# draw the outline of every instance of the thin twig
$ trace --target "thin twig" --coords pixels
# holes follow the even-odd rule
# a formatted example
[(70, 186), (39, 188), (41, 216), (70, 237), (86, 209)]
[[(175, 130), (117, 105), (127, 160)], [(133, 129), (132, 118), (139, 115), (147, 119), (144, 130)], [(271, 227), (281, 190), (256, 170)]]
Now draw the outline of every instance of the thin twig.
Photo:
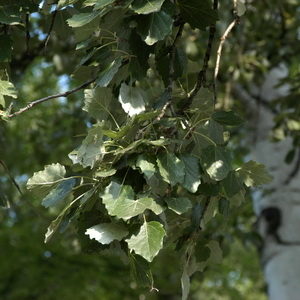
[(240, 20), (240, 18), (237, 13), (237, 0), (233, 0), (233, 4), (234, 8), (233, 9), (234, 19), (229, 25), (223, 34), (220, 39), (220, 43), (217, 51), (216, 62), (214, 74), (214, 82), (215, 82), (218, 76), (220, 65), (220, 61), (223, 48), (225, 42), (228, 36), (232, 30), (235, 26), (235, 25), (239, 24)]
[(0, 160), (0, 163), (3, 167), (9, 178), (16, 188), (20, 194), (20, 195), (24, 195), (23, 194), (18, 184), (15, 180), (11, 173), (10, 172), (7, 166), (3, 160)]
[[(49, 221), (49, 219), (42, 211), (37, 208), (29, 201), (27, 199), (24, 195), (20, 187), (14, 178), (6, 164), (3, 160), (0, 160), (0, 163), (4, 169), (7, 175), (11, 181), (18, 191), (20, 195), (21, 197), (22, 195), (22, 200), (28, 205), (37, 216)], [(14, 208), (16, 211), (16, 207), (15, 203), (11, 202), (8, 201), (10, 200), (7, 200)]]
[(184, 23), (181, 23), (178, 30), (174, 40), (169, 50), (170, 60), (170, 64), (169, 77), (168, 75), (169, 82), (167, 87), (168, 99), (164, 106), (163, 107), (160, 114), (157, 116), (156, 121), (158, 121), (163, 117), (166, 112), (167, 108), (170, 106), (171, 102), (172, 94), (173, 90), (174, 76), (174, 68), (175, 52), (175, 48), (178, 41), (182, 34), (184, 26)]
[[(193, 99), (197, 94), (201, 88), (201, 87), (205, 86), (206, 82), (206, 75), (208, 68), (212, 50), (213, 43), (215, 35), (216, 30), (216, 26), (215, 24), (209, 27), (209, 36), (205, 54), (204, 56), (202, 68), (198, 74), (196, 82), (194, 87), (190, 93), (189, 92), (188, 98), (183, 108), (184, 111), (191, 103)], [(218, 0), (214, 0), (213, 9), (216, 10), (218, 9)]]
[(51, 33), (55, 22), (55, 20), (58, 10), (55, 10), (53, 13), (49, 29), (47, 35), (47, 36), (43, 42), (40, 46), (40, 49), (46, 49), (48, 42), (50, 38)]
[(220, 39), (220, 43), (217, 51), (216, 64), (214, 74), (214, 79), (216, 80), (218, 75), (220, 64), (220, 60), (224, 43), (228, 36), (231, 31), (237, 23), (239, 21), (236, 19), (234, 19), (227, 28), (224, 33)]
[(300, 169), (300, 150), (298, 150), (298, 155), (297, 160), (294, 166), (294, 167), (291, 172), (288, 176), (284, 182), (284, 185), (286, 185), (290, 183), (293, 178), (297, 175)]
[(29, 19), (29, 13), (26, 13), (25, 20), (26, 36), (26, 53), (29, 53), (29, 43), (30, 39), (29, 24), (30, 26)]
[(18, 111), (8, 115), (7, 117), (10, 118), (12, 118), (24, 112), (29, 110), (35, 106), (49, 100), (61, 97), (65, 97), (87, 87), (90, 84), (94, 82), (95, 82), (96, 78), (94, 78), (73, 89), (65, 92), (49, 96), (33, 101), (28, 104), (24, 107), (22, 108)]

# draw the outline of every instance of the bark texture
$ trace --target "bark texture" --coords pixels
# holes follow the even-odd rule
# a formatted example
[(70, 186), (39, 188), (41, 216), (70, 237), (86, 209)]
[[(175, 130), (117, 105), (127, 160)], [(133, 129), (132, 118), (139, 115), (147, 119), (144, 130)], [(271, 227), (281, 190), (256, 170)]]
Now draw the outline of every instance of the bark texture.
[[(252, 125), (253, 140), (251, 152), (253, 156), (251, 158), (266, 165), (267, 168), (274, 178), (273, 182), (267, 186), (265, 192), (256, 194), (254, 198), (254, 208), (258, 218), (258, 228), (259, 232), (263, 238), (263, 247), (261, 257), (262, 264), (264, 269), (265, 277), (268, 287), (268, 292), (270, 300), (295, 300), (300, 299), (300, 189), (300, 179), (299, 172), (295, 172), (296, 156), (292, 163), (288, 165), (284, 160), (286, 155), (291, 148), (291, 139), (288, 138), (280, 142), (275, 143), (270, 140), (274, 114), (266, 105), (257, 105), (252, 105), (251, 111), (254, 111), (254, 121)], [(280, 77), (286, 76), (286, 69), (282, 66), (271, 71), (259, 92), (259, 96), (265, 101), (269, 101), (273, 99), (287, 94), (290, 87), (286, 86), (277, 89), (276, 86)]]

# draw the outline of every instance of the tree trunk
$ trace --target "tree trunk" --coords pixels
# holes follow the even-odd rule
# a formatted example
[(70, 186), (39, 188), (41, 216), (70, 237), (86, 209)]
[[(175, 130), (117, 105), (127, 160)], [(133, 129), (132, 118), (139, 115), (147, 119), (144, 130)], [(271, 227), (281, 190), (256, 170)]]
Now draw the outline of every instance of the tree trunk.
[[(273, 120), (274, 114), (267, 105), (256, 105), (256, 110), (254, 116), (253, 133), (252, 137), (255, 141), (251, 150), (251, 155), (253, 155), (253, 159), (266, 165), (267, 168), (274, 178), (272, 183), (266, 187), (264, 193), (255, 193), (254, 198), (254, 210), (258, 217), (258, 230), (263, 239), (263, 245), (261, 253), (261, 260), (268, 288), (268, 293), (271, 300), (293, 300), (300, 299), (300, 251), (300, 203), (300, 177), (298, 172), (299, 158), (296, 157), (290, 165), (286, 164), (284, 160), (287, 153), (292, 147), (292, 142), (290, 138), (286, 138), (280, 142), (273, 142), (270, 140), (271, 132), (274, 124)], [(280, 77), (287, 75), (287, 70), (282, 66), (279, 68), (273, 69), (267, 77), (265, 82), (260, 91), (260, 96), (266, 102), (276, 98), (287, 94), (290, 87), (286, 86), (279, 88), (275, 87)], [(255, 106), (253, 104), (252, 111)]]

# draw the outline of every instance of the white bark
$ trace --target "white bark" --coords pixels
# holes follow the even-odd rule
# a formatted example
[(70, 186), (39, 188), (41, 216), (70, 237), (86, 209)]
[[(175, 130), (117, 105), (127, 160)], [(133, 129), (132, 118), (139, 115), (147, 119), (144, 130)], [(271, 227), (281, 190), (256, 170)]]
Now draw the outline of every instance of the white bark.
[[(272, 300), (296, 300), (300, 299), (300, 193), (300, 177), (299, 173), (287, 184), (285, 183), (295, 164), (295, 158), (292, 164), (288, 165), (283, 161), (287, 153), (291, 148), (291, 140), (287, 139), (277, 143), (271, 143), (270, 138), (271, 130), (273, 126), (273, 120), (274, 114), (264, 106), (260, 106), (258, 111), (255, 114), (255, 124), (252, 124), (256, 142), (252, 149), (253, 159), (266, 165), (275, 180), (266, 188), (272, 190), (271, 193), (263, 195), (256, 195), (254, 202), (254, 208), (259, 220), (258, 225), (259, 231), (263, 238), (264, 244), (261, 257), (268, 289), (269, 298)], [(264, 100), (270, 100), (286, 94), (289, 87), (275, 88), (279, 78), (286, 75), (286, 70), (282, 67), (272, 71), (267, 78), (265, 83), (262, 88), (260, 94)], [(269, 223), (261, 214), (262, 210), (270, 207), (275, 207), (279, 208), (282, 218), (278, 233), (280, 241), (272, 234), (268, 233)]]

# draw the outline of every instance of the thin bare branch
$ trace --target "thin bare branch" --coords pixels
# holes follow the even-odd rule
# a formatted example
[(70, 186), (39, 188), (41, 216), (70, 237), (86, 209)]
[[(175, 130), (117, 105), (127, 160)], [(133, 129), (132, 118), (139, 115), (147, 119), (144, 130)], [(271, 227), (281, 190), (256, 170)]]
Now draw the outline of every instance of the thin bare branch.
[[(208, 68), (212, 50), (213, 42), (215, 37), (216, 27), (215, 25), (211, 25), (209, 29), (209, 36), (205, 54), (204, 56), (202, 68), (198, 74), (196, 82), (194, 87), (190, 93), (189, 92), (188, 98), (183, 108), (184, 109), (186, 109), (191, 103), (193, 99), (197, 94), (201, 88), (202, 87), (206, 85), (206, 75)], [(213, 7), (214, 11), (218, 9), (218, 0), (214, 0)]]
[(167, 108), (170, 106), (171, 102), (172, 94), (173, 90), (174, 78), (174, 67), (175, 53), (175, 49), (176, 45), (182, 34), (184, 26), (184, 23), (181, 23), (178, 30), (173, 42), (169, 50), (170, 59), (170, 63), (169, 78), (168, 76), (169, 81), (167, 89), (166, 88), (168, 95), (168, 99), (164, 106), (163, 107), (160, 114), (159, 115), (156, 119), (156, 121), (158, 121), (163, 117), (166, 112)]
[(29, 53), (29, 44), (30, 40), (29, 25), (30, 27), (29, 18), (29, 13), (26, 13), (25, 20), (26, 36), (26, 53)]
[(71, 90), (53, 95), (42, 98), (31, 102), (24, 107), (19, 110), (19, 111), (12, 113), (7, 116), (8, 118), (12, 118), (25, 112), (29, 110), (35, 106), (49, 100), (61, 97), (65, 97), (87, 87), (90, 84), (94, 82), (95, 82), (96, 78), (94, 78)]
[(236, 24), (239, 22), (238, 19), (234, 19), (227, 28), (224, 33), (220, 39), (220, 43), (217, 51), (216, 62), (216, 64), (214, 74), (214, 78), (216, 81), (218, 74), (220, 65), (220, 61), (222, 52), (223, 46), (229, 34)]
[(43, 42), (42, 43), (40, 47), (40, 49), (46, 49), (48, 42), (50, 38), (51, 34), (55, 21), (55, 20), (58, 10), (55, 10), (53, 13), (49, 29), (47, 35), (47, 36)]

